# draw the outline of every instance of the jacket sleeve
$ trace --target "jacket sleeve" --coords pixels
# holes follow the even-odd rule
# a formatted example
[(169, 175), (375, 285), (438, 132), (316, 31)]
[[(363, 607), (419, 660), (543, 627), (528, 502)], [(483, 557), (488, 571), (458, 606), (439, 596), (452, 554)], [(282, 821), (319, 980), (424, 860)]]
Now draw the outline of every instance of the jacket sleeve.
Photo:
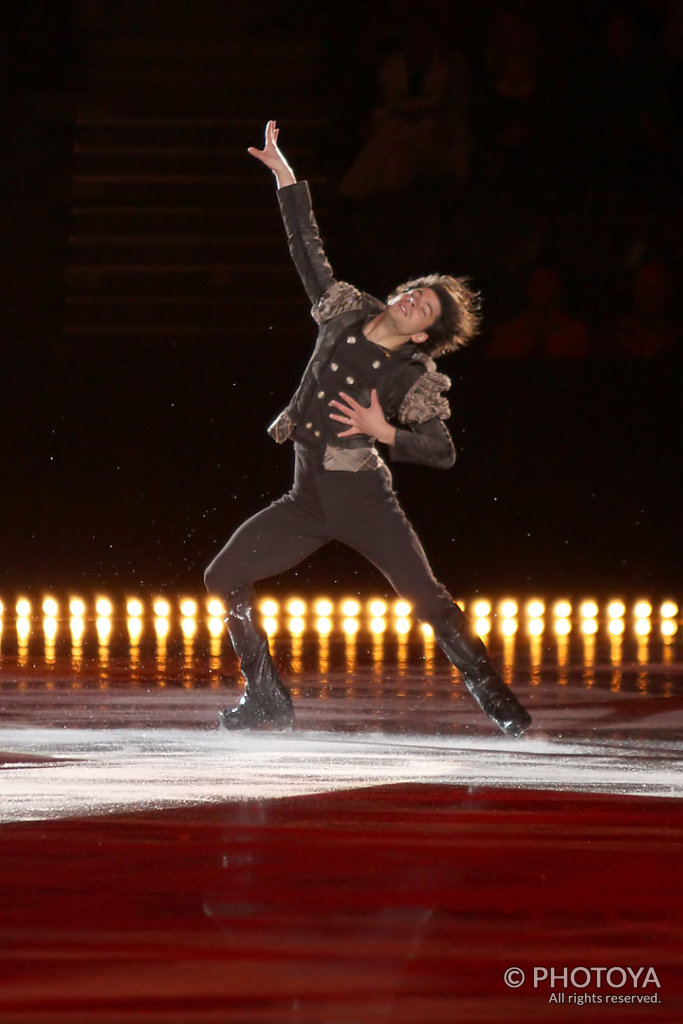
[(363, 293), (349, 283), (336, 280), (325, 253), (313, 209), (307, 182), (302, 181), (278, 190), (277, 195), (291, 256), (312, 305), (311, 314), (319, 326), (341, 313), (361, 307), (364, 301)]
[(456, 458), (455, 450), (451, 436), (443, 421), (437, 418), (409, 429), (396, 429), (395, 445), (389, 448), (390, 459), (394, 462), (409, 462), (423, 464), (433, 468), (448, 469), (454, 465)]
[(451, 386), (450, 379), (443, 374), (431, 371), (421, 373), (407, 390), (398, 410), (398, 421), (402, 425), (396, 428), (395, 444), (389, 450), (391, 461), (420, 463), (435, 468), (448, 469), (455, 463), (456, 455), (451, 436), (444, 422), (450, 415), (449, 401), (440, 393)]
[(323, 295), (335, 282), (333, 272), (325, 254), (316, 219), (312, 207), (310, 194), (307, 182), (301, 181), (278, 190), (277, 195), (290, 253), (310, 301), (315, 305), (319, 302)]

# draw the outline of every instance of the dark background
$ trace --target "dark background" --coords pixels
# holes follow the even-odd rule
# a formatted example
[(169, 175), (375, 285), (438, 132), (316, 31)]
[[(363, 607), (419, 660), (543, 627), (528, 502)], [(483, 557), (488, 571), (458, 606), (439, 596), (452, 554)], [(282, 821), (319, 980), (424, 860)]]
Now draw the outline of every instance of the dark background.
[[(470, 350), (442, 361), (453, 380), (451, 426), (460, 458), (450, 473), (396, 466), (394, 483), (439, 575), (456, 595), (484, 590), (665, 592), (680, 581), (681, 193), (681, 3), (656, 0), (627, 3), (462, 3), (422, 5), (428, 24), (406, 3), (135, 3), (26, 0), (3, 5), (0, 80), (3, 129), (0, 418), (3, 440), (1, 593), (28, 587), (200, 589), (204, 566), (240, 522), (288, 487), (293, 453), (270, 442), (264, 431), (294, 389), (315, 334), (305, 299), (287, 257), (270, 175), (247, 156), (270, 116), (281, 124), (281, 144), (300, 177), (309, 178), (330, 257), (338, 275), (382, 296), (403, 277), (433, 270), (471, 274), (485, 297), (485, 330)], [(438, 55), (453, 70), (451, 92), (435, 115), (445, 136), (457, 122), (463, 139), (459, 170), (425, 161), (402, 187), (355, 198), (344, 194), (344, 176), (373, 133), (373, 111), (381, 101), (378, 68), (402, 46), (419, 94), (425, 66)], [(335, 545), (278, 584), (284, 588), (378, 589), (378, 576), (355, 555)], [(542, 332), (512, 330), (529, 303), (526, 288), (540, 267), (558, 284), (552, 307), (585, 341), (560, 355)]]

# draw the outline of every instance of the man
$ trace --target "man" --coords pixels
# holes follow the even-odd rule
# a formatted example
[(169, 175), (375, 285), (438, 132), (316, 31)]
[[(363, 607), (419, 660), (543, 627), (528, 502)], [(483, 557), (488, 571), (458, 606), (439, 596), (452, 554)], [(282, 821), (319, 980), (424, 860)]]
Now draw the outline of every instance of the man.
[(292, 727), (294, 720), (292, 701), (277, 673), (254, 607), (253, 583), (291, 568), (333, 538), (348, 544), (378, 566), (400, 596), (410, 601), (417, 617), (432, 624), (438, 645), (462, 674), (469, 691), (487, 715), (508, 735), (522, 735), (532, 720), (491, 666), (482, 643), (446, 589), (435, 579), (421, 545), (392, 491), (391, 475), (375, 448), (376, 440), (388, 444), (392, 460), (417, 462), (444, 469), (454, 465), (455, 451), (444, 421), (450, 411), (442, 392), (450, 387), (450, 379), (436, 372), (432, 357), (457, 349), (478, 331), (478, 299), (464, 280), (435, 274), (404, 285), (385, 303), (335, 279), (324, 253), (305, 181), (299, 184), (277, 144), (279, 130), (272, 120), (266, 127), (264, 150), (248, 150), (274, 173), (290, 252), (313, 307), (312, 314), (320, 328), (314, 351), (293, 399), (268, 430), (277, 443), (293, 440), (296, 456), (293, 489), (242, 525), (205, 571), (208, 592), (222, 596), (228, 605), (227, 627), (245, 679), (245, 693), (236, 707), (219, 712), (222, 726), (227, 729)]

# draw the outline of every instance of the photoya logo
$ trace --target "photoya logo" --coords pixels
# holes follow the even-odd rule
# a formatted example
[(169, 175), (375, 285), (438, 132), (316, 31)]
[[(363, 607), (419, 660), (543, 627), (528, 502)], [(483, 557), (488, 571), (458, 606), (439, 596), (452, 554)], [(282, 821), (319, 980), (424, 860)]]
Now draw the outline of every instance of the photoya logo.
[[(578, 966), (573, 968), (537, 966), (532, 969), (533, 989), (541, 988), (554, 990), (583, 989), (590, 987), (596, 989), (610, 989), (647, 990), (651, 993), (662, 987), (654, 967), (594, 967)], [(510, 988), (521, 988), (525, 983), (528, 975), (519, 967), (510, 967), (504, 973), (505, 984)]]

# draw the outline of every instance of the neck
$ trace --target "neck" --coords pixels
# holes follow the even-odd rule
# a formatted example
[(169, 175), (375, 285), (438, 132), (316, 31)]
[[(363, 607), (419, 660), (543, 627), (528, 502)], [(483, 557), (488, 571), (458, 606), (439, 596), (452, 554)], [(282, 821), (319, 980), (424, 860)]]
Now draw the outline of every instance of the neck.
[(384, 311), (372, 319), (365, 327), (363, 333), (368, 339), (381, 346), (392, 351), (401, 347), (412, 339), (405, 335), (396, 333), (394, 326)]

